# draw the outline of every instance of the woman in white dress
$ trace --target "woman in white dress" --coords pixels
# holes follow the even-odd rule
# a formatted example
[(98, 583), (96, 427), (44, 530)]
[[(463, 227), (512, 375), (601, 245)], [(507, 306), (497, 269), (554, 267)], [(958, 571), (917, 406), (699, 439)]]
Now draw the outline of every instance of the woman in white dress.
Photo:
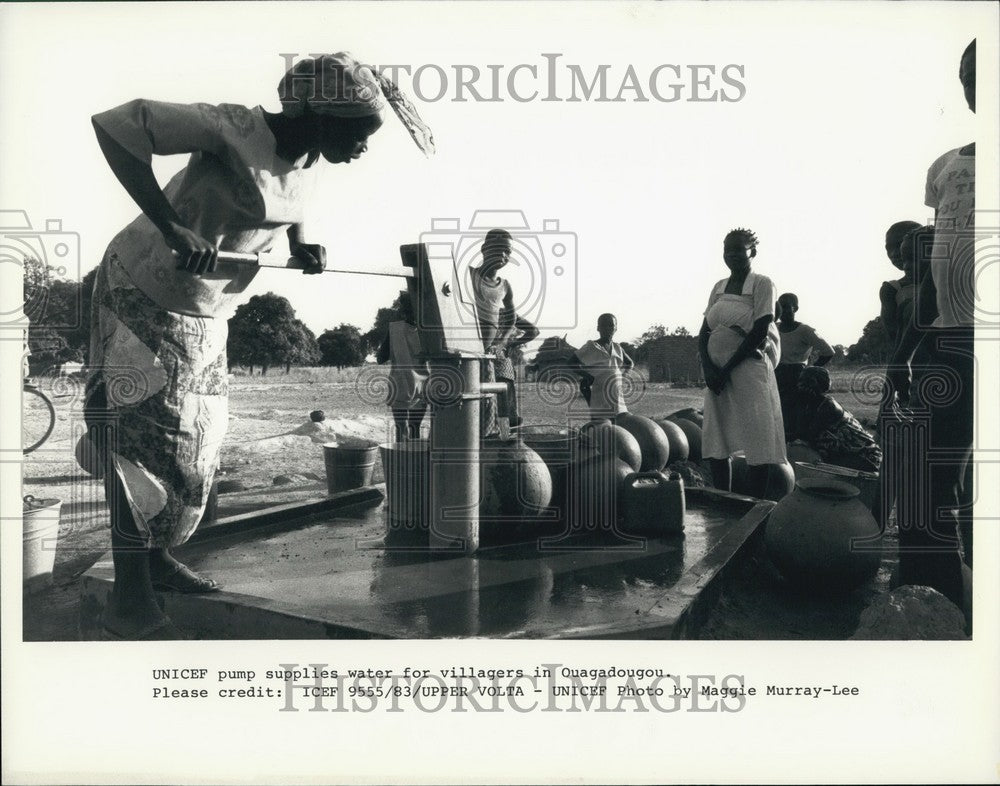
[(779, 395), (774, 371), (779, 357), (780, 339), (774, 320), (777, 291), (770, 279), (751, 271), (751, 263), (756, 256), (758, 240), (752, 230), (735, 229), (724, 240), (723, 257), (731, 276), (717, 282), (712, 290), (699, 335), (699, 349), (707, 387), (704, 404), (703, 455), (710, 463), (716, 488), (731, 489), (730, 455), (743, 449), (749, 468), (749, 485), (753, 496), (763, 497), (766, 489), (769, 465), (784, 463), (786, 459), (784, 434)]

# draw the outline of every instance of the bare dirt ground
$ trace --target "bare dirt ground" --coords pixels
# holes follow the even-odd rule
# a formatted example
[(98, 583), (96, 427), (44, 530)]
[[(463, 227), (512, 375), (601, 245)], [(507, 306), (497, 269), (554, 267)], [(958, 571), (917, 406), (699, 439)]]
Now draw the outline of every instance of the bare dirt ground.
[[(282, 489), (273, 482), (281, 475), (291, 481), (284, 488), (313, 483), (326, 477), (321, 444), (350, 435), (385, 441), (391, 438), (391, 418), (379, 401), (378, 374), (370, 370), (294, 369), (290, 375), (273, 370), (266, 377), (234, 375), (231, 386), (229, 431), (223, 452), (219, 480), (236, 481), (247, 489)], [(82, 383), (64, 380), (38, 380), (57, 408), (56, 430), (42, 448), (26, 457), (23, 469), (24, 494), (64, 500), (52, 588), (24, 597), (24, 640), (74, 640), (80, 576), (110, 548), (102, 486), (80, 470), (72, 454), (81, 423)], [(767, 560), (759, 544), (729, 582), (701, 634), (704, 639), (844, 639), (853, 633), (860, 612), (874, 595), (886, 589), (895, 555), (891, 532), (881, 570), (873, 583), (847, 596), (819, 598), (792, 593)], [(630, 411), (657, 418), (683, 408), (701, 406), (704, 391), (694, 388), (673, 388), (665, 384), (643, 384), (632, 395)], [(566, 424), (569, 392), (529, 384), (522, 387), (522, 413), (526, 424)], [(847, 389), (857, 386), (848, 371), (834, 377), (834, 392), (861, 419), (874, 419), (874, 403), (860, 402)], [(570, 404), (570, 418), (585, 417), (581, 398)], [(323, 410), (327, 418), (319, 425), (309, 420), (311, 410)], [(24, 411), (26, 423), (41, 415), (30, 407)], [(225, 515), (227, 494), (220, 495), (220, 515)], [(381, 468), (376, 464), (376, 481), (381, 480)]]

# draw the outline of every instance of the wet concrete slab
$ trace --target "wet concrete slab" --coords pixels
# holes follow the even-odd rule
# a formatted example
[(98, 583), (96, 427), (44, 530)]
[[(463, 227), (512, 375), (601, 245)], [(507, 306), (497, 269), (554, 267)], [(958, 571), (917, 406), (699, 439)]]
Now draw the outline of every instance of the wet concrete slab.
[[(551, 534), (516, 543), (487, 547), (470, 556), (432, 555), (417, 538), (387, 538), (385, 499), (378, 486), (347, 495), (292, 504), (222, 519), (176, 552), (179, 559), (223, 584), (224, 591), (204, 596), (161, 594), (164, 609), (177, 624), (200, 639), (440, 638), (445, 637), (532, 638), (686, 638), (694, 635), (720, 592), (723, 579), (747, 551), (748, 544), (759, 532), (774, 504), (706, 489), (689, 489), (684, 536), (637, 539), (615, 531)], [(110, 591), (113, 570), (109, 554), (84, 575), (81, 590), (81, 637), (99, 638), (99, 618)]]

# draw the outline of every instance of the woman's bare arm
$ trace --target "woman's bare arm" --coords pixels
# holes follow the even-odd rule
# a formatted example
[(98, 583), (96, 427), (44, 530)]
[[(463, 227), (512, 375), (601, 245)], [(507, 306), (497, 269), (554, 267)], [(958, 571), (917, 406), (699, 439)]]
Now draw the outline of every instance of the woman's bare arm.
[(217, 250), (214, 245), (186, 227), (157, 182), (150, 164), (129, 152), (95, 122), (94, 127), (100, 147), (112, 171), (142, 211), (163, 235), (165, 242), (178, 254), (178, 267), (195, 274), (215, 271), (217, 257)]

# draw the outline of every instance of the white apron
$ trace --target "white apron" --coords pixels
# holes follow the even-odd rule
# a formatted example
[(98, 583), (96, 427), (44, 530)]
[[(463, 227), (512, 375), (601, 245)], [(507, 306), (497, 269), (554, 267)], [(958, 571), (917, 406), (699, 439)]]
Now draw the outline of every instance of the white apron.
[[(774, 371), (779, 354), (780, 340), (776, 325), (772, 322), (767, 335), (763, 358), (747, 358), (734, 368), (721, 394), (717, 395), (706, 388), (704, 405), (703, 457), (724, 459), (743, 449), (749, 465), (782, 463), (786, 460), (785, 441), (779, 396)], [(709, 328), (708, 355), (714, 363), (721, 367), (730, 359), (758, 318), (772, 312), (776, 298), (774, 285), (766, 277), (751, 273), (746, 280), (741, 294), (725, 294), (726, 280), (719, 282), (713, 290), (705, 316)]]

